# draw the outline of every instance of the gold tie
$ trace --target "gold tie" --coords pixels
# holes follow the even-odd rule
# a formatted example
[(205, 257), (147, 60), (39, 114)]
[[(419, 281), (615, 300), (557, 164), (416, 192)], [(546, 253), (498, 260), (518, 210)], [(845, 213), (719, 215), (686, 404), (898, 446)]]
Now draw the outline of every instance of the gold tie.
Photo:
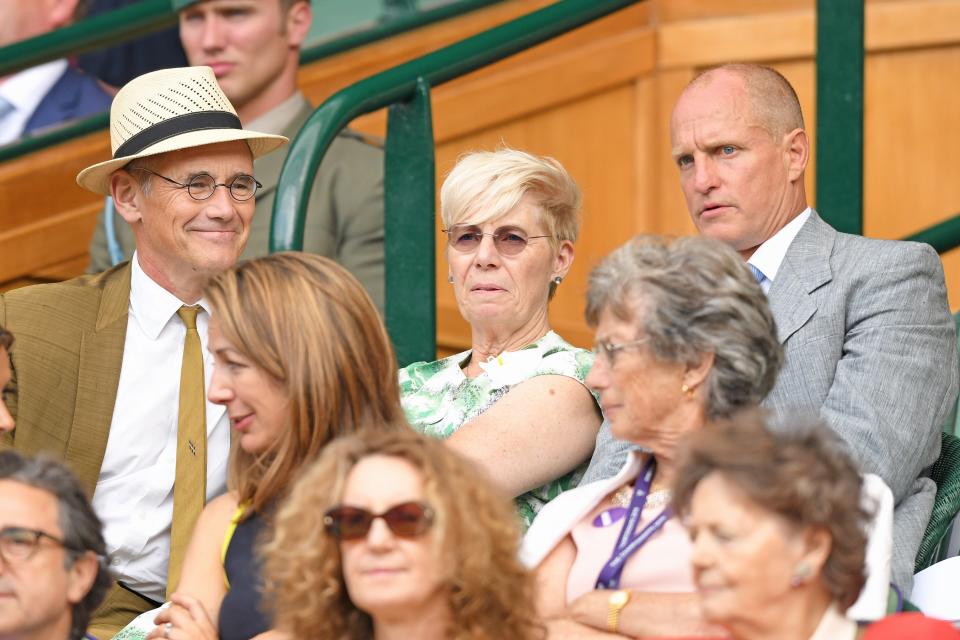
[(173, 514), (167, 587), (167, 598), (173, 593), (178, 584), (185, 552), (194, 526), (202, 510), (205, 500), (206, 466), (206, 430), (204, 376), (201, 346), (196, 320), (200, 307), (183, 306), (176, 312), (186, 326), (179, 393), (179, 408)]

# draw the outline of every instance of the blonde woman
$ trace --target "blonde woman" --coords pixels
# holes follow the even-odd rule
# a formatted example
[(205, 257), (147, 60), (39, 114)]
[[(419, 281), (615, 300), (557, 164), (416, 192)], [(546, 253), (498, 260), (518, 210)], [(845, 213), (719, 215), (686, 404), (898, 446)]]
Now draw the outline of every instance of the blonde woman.
[(520, 533), (508, 497), (498, 494), (474, 466), (436, 440), (402, 429), (365, 431), (332, 443), (298, 482), (278, 514), (273, 538), (264, 550), (268, 600), (275, 612), (276, 629), (292, 638), (322, 638), (332, 640), (388, 640), (396, 638), (424, 640), (532, 640), (544, 638), (544, 630), (536, 619), (531, 578), (516, 559)]
[(471, 328), (471, 349), (437, 361), (413, 363), (399, 372), (403, 407), (412, 425), (423, 433), (448, 440), (449, 445), (481, 465), (504, 491), (515, 497), (517, 510), (527, 526), (544, 504), (576, 485), (582, 473), (577, 467), (590, 456), (601, 421), (598, 405), (583, 381), (594, 359), (589, 351), (573, 347), (550, 328), (548, 302), (571, 268), (579, 226), (580, 192), (571, 177), (557, 161), (508, 148), (493, 152), (477, 152), (462, 157), (445, 181), (440, 194), (442, 220), (448, 243), (446, 254), (450, 281), (460, 312)]
[(258, 539), (271, 529), (275, 509), (297, 476), (336, 436), (353, 432), (365, 424), (392, 425), (401, 416), (393, 351), (379, 314), (359, 282), (343, 268), (325, 257), (287, 252), (245, 262), (215, 278), (204, 293), (211, 306), (210, 347), (216, 362), (209, 394), (211, 401), (225, 405), (235, 432), (228, 493), (210, 502), (199, 517), (184, 563), (182, 577), (170, 607), (157, 614), (150, 638), (192, 639), (197, 638), (247, 639), (269, 630), (272, 625), (260, 603), (260, 561), (254, 549)]

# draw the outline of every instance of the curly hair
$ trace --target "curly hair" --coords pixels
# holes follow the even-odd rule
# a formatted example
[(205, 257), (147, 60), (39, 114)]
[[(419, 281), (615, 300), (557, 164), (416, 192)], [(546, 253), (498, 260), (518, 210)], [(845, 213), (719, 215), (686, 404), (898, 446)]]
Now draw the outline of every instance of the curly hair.
[(288, 426), (266, 452), (254, 454), (235, 446), (231, 454), (229, 480), (241, 503), (250, 504), (245, 517), (264, 512), (264, 506), (283, 495), (306, 462), (313, 460), (330, 440), (370, 424), (392, 424), (402, 416), (393, 348), (378, 312), (360, 283), (347, 270), (326, 257), (288, 251), (246, 261), (216, 277), (204, 291), (222, 333), (235, 349), (286, 389), (289, 408)]
[(373, 636), (373, 619), (351, 603), (344, 580), (338, 542), (324, 533), (323, 515), (341, 500), (348, 474), (359, 461), (371, 455), (393, 456), (407, 461), (422, 474), (426, 500), (437, 514), (433, 525), (435, 548), (449, 571), (448, 606), (457, 627), (448, 631), (447, 638), (458, 640), (491, 640), (505, 638), (504, 629), (509, 629), (512, 640), (531, 640), (545, 637), (545, 632), (535, 614), (533, 578), (518, 561), (519, 529), (511, 501), (478, 477), (478, 469), (440, 442), (407, 429), (367, 430), (333, 441), (298, 481), (277, 514), (273, 536), (261, 550), (265, 561), (265, 593), (267, 605), (273, 610), (275, 627), (298, 638), (327, 638), (333, 640), (365, 640)]
[(755, 408), (740, 412), (729, 419), (718, 422), (689, 440), (678, 468), (673, 494), (674, 509), (680, 514), (688, 514), (692, 496), (701, 480), (715, 472), (740, 490), (759, 507), (778, 514), (799, 528), (812, 527), (825, 529), (831, 537), (831, 548), (820, 576), (823, 585), (843, 609), (855, 603), (865, 581), (864, 569), (867, 525), (869, 513), (861, 501), (862, 477), (838, 437), (822, 422), (789, 421), (770, 428), (767, 413)]
[(706, 382), (706, 415), (709, 420), (730, 416), (736, 410), (759, 403), (773, 387), (783, 360), (783, 354), (767, 299), (743, 261), (733, 249), (716, 240), (702, 236), (672, 238), (654, 235), (640, 235), (608, 255), (589, 275), (586, 314), (588, 323), (595, 326), (604, 310), (608, 310), (621, 320), (633, 323), (647, 336), (654, 355), (660, 360), (695, 365), (705, 354), (714, 353), (714, 363)]

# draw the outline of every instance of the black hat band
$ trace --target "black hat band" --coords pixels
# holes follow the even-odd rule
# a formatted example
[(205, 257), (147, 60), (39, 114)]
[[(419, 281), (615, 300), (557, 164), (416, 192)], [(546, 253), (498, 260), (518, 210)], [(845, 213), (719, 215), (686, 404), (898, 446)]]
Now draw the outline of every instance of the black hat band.
[(224, 111), (206, 111), (189, 113), (173, 117), (150, 126), (134, 135), (118, 147), (112, 158), (116, 159), (134, 155), (163, 140), (186, 133), (211, 129), (233, 129), (242, 130), (240, 119), (234, 114)]

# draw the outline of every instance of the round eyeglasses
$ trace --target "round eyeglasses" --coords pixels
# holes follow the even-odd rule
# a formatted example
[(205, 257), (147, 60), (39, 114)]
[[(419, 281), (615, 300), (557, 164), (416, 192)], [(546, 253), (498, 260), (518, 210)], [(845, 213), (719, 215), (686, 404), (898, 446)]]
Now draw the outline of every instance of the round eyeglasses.
[(591, 350), (596, 358), (604, 356), (609, 367), (614, 368), (616, 361), (616, 357), (619, 352), (639, 346), (649, 341), (649, 336), (635, 340), (621, 343), (613, 343), (606, 341), (601, 341), (596, 343)]
[(47, 538), (59, 546), (70, 549), (63, 540), (41, 530), (18, 527), (7, 527), (0, 530), (0, 558), (5, 563), (26, 561), (35, 554), (39, 546), (41, 538)]
[(180, 188), (186, 189), (191, 198), (200, 201), (208, 199), (213, 195), (217, 187), (226, 187), (235, 201), (246, 201), (255, 196), (258, 189), (262, 188), (262, 184), (255, 180), (253, 176), (242, 174), (237, 175), (228, 183), (217, 183), (214, 177), (206, 173), (197, 174), (191, 177), (187, 183), (181, 183), (170, 178), (162, 175), (145, 167), (134, 167), (133, 170), (139, 170), (147, 172), (168, 182)]
[(502, 255), (517, 255), (527, 246), (530, 240), (537, 238), (543, 238), (552, 237), (548, 235), (539, 235), (529, 236), (521, 229), (511, 226), (499, 227), (492, 233), (484, 233), (477, 225), (457, 224), (443, 231), (448, 235), (448, 244), (456, 251), (466, 253), (475, 251), (480, 245), (484, 236), (492, 236), (495, 248)]
[(354, 540), (366, 537), (375, 519), (382, 518), (391, 531), (397, 536), (409, 538), (423, 534), (433, 523), (434, 513), (431, 507), (419, 502), (405, 502), (394, 506), (379, 515), (362, 508), (341, 505), (328, 510), (323, 520), (326, 533), (337, 540)]

